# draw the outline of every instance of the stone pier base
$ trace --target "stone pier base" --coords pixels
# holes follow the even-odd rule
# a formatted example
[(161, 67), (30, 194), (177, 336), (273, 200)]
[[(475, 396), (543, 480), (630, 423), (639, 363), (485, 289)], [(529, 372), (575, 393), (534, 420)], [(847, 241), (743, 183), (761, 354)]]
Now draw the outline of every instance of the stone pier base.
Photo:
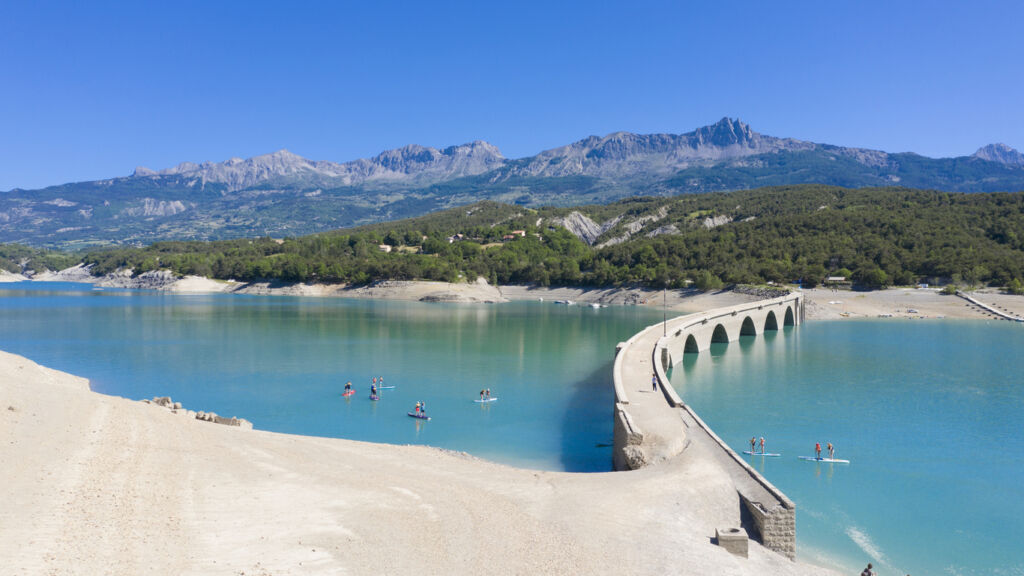
[(779, 505), (775, 505), (771, 510), (766, 510), (760, 502), (751, 502), (741, 494), (740, 496), (744, 505), (751, 515), (759, 533), (761, 542), (763, 546), (790, 559), (795, 561), (795, 509)]

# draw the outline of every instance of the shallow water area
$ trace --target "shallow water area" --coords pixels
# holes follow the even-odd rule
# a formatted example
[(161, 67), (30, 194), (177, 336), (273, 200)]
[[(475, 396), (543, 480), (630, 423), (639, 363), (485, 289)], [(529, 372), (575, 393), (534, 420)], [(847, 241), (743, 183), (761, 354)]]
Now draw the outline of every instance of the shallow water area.
[[(840, 565), (855, 574), (871, 561), (881, 574), (1024, 574), (1024, 552), (1017, 541), (1024, 532), (1024, 503), (1016, 494), (1024, 474), (1024, 446), (1018, 441), (1024, 425), (1024, 395), (1020, 376), (1024, 371), (1024, 324), (992, 321), (894, 319), (881, 321), (811, 321), (795, 329), (747, 338), (688, 357), (672, 370), (671, 381), (680, 394), (735, 451), (749, 450), (749, 438), (765, 436), (767, 452), (781, 453), (782, 457), (743, 456), (797, 504), (798, 556), (807, 560)], [(798, 460), (798, 456), (813, 456), (815, 442), (834, 444), (837, 458), (851, 460), (849, 465)]]
[[(96, 288), (89, 284), (24, 282), (0, 284), (0, 349), (27, 357), (41, 364), (88, 378), (94, 391), (136, 399), (169, 396), (190, 409), (246, 418), (263, 430), (398, 444), (423, 444), (460, 451), (507, 464), (548, 470), (603, 471), (610, 470), (612, 433), (610, 368), (616, 344), (661, 317), (661, 311), (640, 307), (594, 308), (541, 302), (516, 302), (498, 305), (448, 304), (330, 298), (224, 295), (194, 295)], [(371, 377), (381, 377), (396, 388), (381, 390), (379, 402), (369, 400)], [(430, 422), (407, 417), (417, 401), (425, 401)], [(473, 402), (486, 387), (499, 401), (483, 405)], [(351, 381), (357, 393), (347, 399), (341, 396), (346, 381)]]

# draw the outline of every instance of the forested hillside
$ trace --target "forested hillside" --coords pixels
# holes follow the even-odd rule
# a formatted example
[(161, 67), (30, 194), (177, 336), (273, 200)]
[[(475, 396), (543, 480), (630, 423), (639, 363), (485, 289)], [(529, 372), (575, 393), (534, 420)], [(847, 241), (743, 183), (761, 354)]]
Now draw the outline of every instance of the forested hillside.
[(1024, 278), (1024, 193), (961, 194), (893, 188), (856, 189), (809, 185), (669, 198), (636, 198), (611, 204), (569, 208), (527, 208), (488, 201), (421, 217), (296, 238), (266, 238), (208, 242), (160, 242), (147, 247), (93, 251), (81, 257), (97, 275), (126, 267), (138, 273), (158, 268), (223, 279), (363, 283), (385, 279), (426, 279), (452, 281), (483, 276), (492, 282), (606, 286), (632, 284), (679, 287), (693, 283), (704, 289), (731, 283), (796, 282), (814, 286), (829, 275), (846, 276), (867, 287), (910, 284), (922, 280), (1009, 285)]

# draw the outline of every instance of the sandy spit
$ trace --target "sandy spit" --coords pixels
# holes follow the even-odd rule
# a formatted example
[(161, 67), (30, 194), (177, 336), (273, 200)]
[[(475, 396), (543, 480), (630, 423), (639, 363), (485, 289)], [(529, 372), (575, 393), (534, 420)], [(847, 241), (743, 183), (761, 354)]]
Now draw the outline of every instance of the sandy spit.
[(711, 543), (716, 527), (739, 525), (737, 498), (727, 476), (708, 458), (688, 453), (668, 463), (636, 472), (587, 474), (554, 473), (511, 468), (461, 454), (425, 447), (381, 445), (244, 430), (195, 420), (157, 406), (91, 392), (84, 379), (45, 368), (21, 357), (0, 352), (0, 535), (0, 562), (4, 574), (222, 574), (226, 575), (355, 574), (822, 574), (821, 568), (788, 561), (752, 542), (748, 560), (734, 556)]

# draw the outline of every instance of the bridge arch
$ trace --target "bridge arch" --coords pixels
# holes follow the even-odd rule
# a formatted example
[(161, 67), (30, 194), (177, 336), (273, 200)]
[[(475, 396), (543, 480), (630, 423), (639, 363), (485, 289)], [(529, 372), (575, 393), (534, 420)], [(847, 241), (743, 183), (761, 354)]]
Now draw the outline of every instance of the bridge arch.
[(766, 331), (775, 331), (779, 330), (778, 322), (774, 311), (769, 311), (766, 316), (765, 320), (764, 329)]
[(740, 336), (756, 336), (758, 333), (755, 325), (751, 317), (747, 315), (743, 321), (740, 330)]
[(695, 353), (699, 353), (699, 346), (696, 339), (693, 334), (689, 334), (685, 341), (684, 350), (684, 354)]
[(787, 305), (784, 320), (784, 326), (795, 326), (795, 319), (792, 307), (788, 306)]
[(711, 339), (711, 343), (729, 343), (729, 337), (727, 332), (725, 328), (722, 324), (717, 324), (714, 329), (712, 333)]

